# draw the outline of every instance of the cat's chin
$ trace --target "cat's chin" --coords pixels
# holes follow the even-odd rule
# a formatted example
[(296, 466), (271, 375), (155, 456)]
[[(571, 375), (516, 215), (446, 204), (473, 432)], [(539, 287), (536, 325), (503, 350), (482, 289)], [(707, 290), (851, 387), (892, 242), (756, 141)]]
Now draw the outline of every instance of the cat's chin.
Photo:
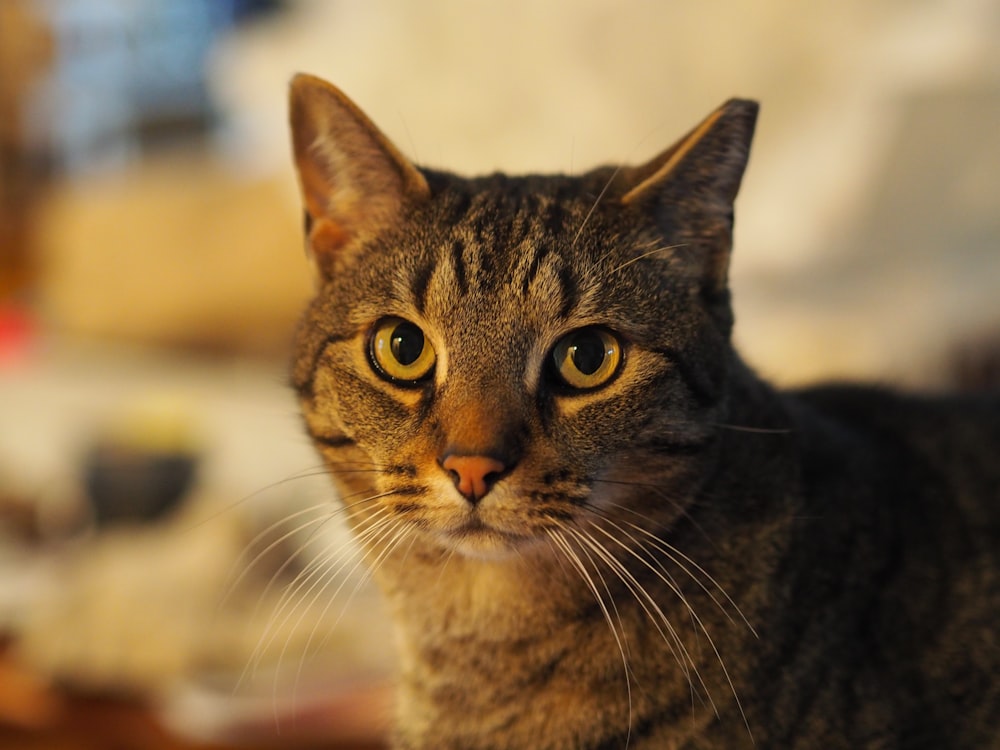
[(438, 532), (435, 536), (438, 543), (455, 552), (464, 556), (481, 560), (500, 560), (521, 554), (523, 550), (535, 541), (531, 538), (497, 529), (476, 520), (456, 528)]

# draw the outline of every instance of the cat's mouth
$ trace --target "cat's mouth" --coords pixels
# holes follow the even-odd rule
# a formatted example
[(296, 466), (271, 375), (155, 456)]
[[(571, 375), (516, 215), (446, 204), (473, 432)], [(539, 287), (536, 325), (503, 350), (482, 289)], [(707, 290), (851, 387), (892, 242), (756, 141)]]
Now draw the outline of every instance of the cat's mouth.
[(505, 557), (516, 552), (532, 541), (531, 537), (494, 526), (488, 523), (477, 513), (470, 513), (459, 523), (437, 532), (438, 538), (447, 546), (458, 552), (472, 557), (489, 558)]

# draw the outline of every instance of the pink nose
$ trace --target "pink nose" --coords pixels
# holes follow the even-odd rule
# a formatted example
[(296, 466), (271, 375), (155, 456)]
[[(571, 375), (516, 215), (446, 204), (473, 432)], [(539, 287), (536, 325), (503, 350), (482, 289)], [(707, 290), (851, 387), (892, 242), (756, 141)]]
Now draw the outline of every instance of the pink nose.
[(456, 486), (461, 494), (472, 503), (478, 502), (488, 491), (493, 480), (506, 469), (505, 465), (500, 461), (491, 457), (474, 455), (470, 456), (448, 455), (442, 462), (442, 467), (451, 474)]

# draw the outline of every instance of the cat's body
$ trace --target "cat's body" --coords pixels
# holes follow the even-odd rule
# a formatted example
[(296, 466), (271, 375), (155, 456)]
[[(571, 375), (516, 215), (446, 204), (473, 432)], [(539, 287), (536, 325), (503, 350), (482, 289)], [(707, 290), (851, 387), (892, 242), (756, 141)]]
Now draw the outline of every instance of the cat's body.
[(294, 374), (309, 431), (323, 453), (396, 623), (401, 665), (395, 744), (407, 748), (855, 748), (992, 747), (1000, 733), (1000, 578), (1000, 399), (908, 399), (885, 391), (839, 388), (778, 394), (744, 367), (728, 341), (732, 322), (726, 280), (733, 202), (745, 164), (756, 108), (749, 102), (731, 101), (670, 149), (640, 168), (596, 170), (580, 177), (462, 178), (412, 167), (343, 95), (319, 80), (300, 76), (293, 85), (292, 119), (310, 243), (323, 283), (300, 328)]

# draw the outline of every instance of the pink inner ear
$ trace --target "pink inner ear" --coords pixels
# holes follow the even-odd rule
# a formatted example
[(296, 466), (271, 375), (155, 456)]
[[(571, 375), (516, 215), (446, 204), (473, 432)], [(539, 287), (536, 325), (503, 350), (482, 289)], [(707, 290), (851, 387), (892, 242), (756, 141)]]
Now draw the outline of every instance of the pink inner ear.
[(349, 233), (339, 224), (329, 218), (319, 218), (313, 225), (309, 235), (309, 243), (314, 254), (318, 255), (335, 252), (342, 248), (350, 239)]
[(306, 210), (315, 222), (326, 216), (331, 192), (331, 186), (329, 176), (315, 158), (305, 157), (296, 157), (296, 164)]

